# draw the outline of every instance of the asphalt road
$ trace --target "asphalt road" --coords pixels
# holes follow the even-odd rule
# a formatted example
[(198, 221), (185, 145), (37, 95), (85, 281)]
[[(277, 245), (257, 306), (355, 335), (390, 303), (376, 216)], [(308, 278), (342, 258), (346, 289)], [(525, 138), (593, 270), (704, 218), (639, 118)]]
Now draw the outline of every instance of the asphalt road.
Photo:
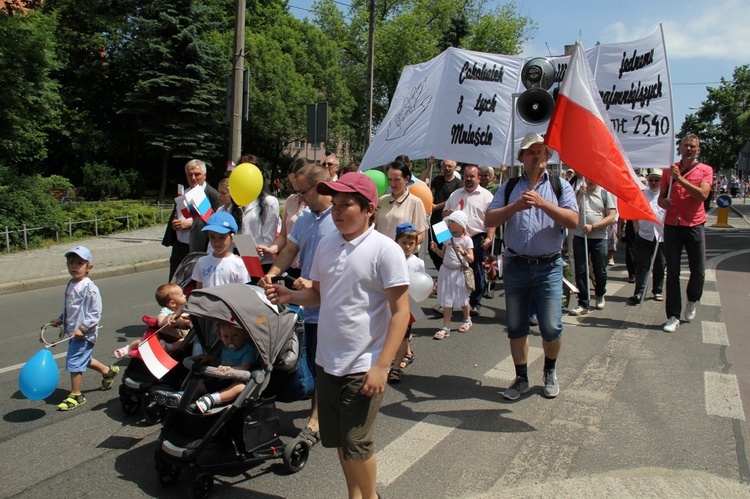
[[(472, 331), (439, 342), (431, 339), (440, 322), (433, 314), (414, 325), (416, 359), (401, 383), (388, 389), (376, 433), (379, 464), (379, 489), (384, 497), (716, 497), (749, 497), (747, 403), (750, 399), (750, 372), (745, 366), (750, 342), (744, 338), (749, 310), (746, 279), (750, 261), (742, 250), (749, 232), (709, 236), (709, 261), (719, 266), (708, 274), (707, 293), (696, 321), (684, 325), (673, 335), (662, 333), (663, 305), (647, 300), (640, 308), (626, 305), (631, 291), (622, 264), (611, 269), (606, 310), (581, 318), (567, 317), (563, 349), (557, 368), (563, 393), (554, 401), (540, 396), (542, 361), (538, 333), (532, 337), (530, 372), (533, 390), (516, 402), (507, 402), (500, 396), (513, 374), (503, 327), (505, 306), (501, 291), (486, 304)], [(57, 412), (54, 407), (68, 392), (69, 380), (62, 370), (59, 388), (45, 401), (28, 401), (17, 390), (18, 366), (38, 350), (38, 326), (58, 314), (62, 303), (62, 289), (53, 288), (0, 297), (2, 314), (0, 342), (0, 388), (7, 395), (1, 402), (0, 441), (0, 497), (54, 497), (70, 494), (83, 497), (184, 497), (184, 478), (169, 490), (159, 487), (153, 467), (154, 442), (160, 428), (146, 426), (123, 415), (115, 391), (100, 392), (98, 375), (83, 376), (88, 405), (68, 413)], [(294, 475), (285, 474), (279, 460), (248, 471), (248, 477), (223, 478), (214, 488), (214, 497), (305, 498), (346, 497), (334, 451), (315, 446), (305, 469)], [(98, 280), (105, 306), (102, 332), (94, 354), (101, 361), (113, 361), (112, 349), (142, 335), (141, 314), (157, 312), (152, 292), (165, 278), (164, 270)], [(305, 420), (307, 403), (280, 404), (283, 438), (293, 436)], [(727, 344), (707, 342), (707, 323), (724, 325)], [(743, 399), (723, 391), (722, 376), (733, 376)], [(430, 298), (422, 303), (426, 311), (436, 303)]]

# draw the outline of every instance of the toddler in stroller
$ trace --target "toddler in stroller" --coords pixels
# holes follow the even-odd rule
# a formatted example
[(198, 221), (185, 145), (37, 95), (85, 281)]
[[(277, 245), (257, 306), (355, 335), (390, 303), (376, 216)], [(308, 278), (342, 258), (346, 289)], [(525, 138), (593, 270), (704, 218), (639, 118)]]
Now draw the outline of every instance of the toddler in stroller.
[[(230, 346), (245, 341), (244, 345), (254, 347), (254, 361), (250, 363), (252, 371), (212, 367), (203, 362), (204, 356), (186, 358), (190, 371), (184, 382), (177, 406), (168, 408), (155, 453), (155, 467), (161, 483), (166, 486), (175, 483), (182, 469), (187, 469), (190, 496), (205, 497), (211, 492), (214, 474), (231, 476), (240, 474), (263, 461), (281, 458), (289, 471), (295, 472), (304, 468), (309, 452), (309, 443), (299, 439), (286, 446), (279, 437), (280, 425), (273, 397), (262, 396), (272, 376), (281, 375), (297, 368), (299, 347), (296, 330), (297, 315), (292, 311), (272, 304), (268, 301), (262, 288), (244, 284), (229, 284), (194, 291), (185, 308), (191, 317), (195, 338), (209, 354), (231, 351)], [(211, 402), (202, 407), (208, 395), (199, 396), (218, 379), (226, 382), (211, 395)], [(223, 348), (219, 343), (216, 331), (221, 331)]]
[[(189, 355), (192, 342), (192, 335), (185, 337), (183, 328), (190, 325), (180, 316), (193, 285), (190, 277), (197, 260), (207, 253), (197, 252), (187, 255), (176, 271), (170, 284), (160, 286), (156, 293), (156, 301), (163, 307), (158, 319), (144, 314), (142, 319), (148, 328), (142, 338), (122, 347), (114, 353), (117, 358), (127, 356), (130, 361), (122, 377), (122, 382), (119, 388), (119, 398), (123, 412), (127, 415), (135, 415), (143, 408), (144, 419), (149, 424), (159, 423), (164, 415), (164, 407), (154, 402), (153, 393), (159, 390), (177, 390), (187, 375), (187, 369), (180, 364), (160, 378), (151, 373), (141, 358), (137, 349), (142, 340), (156, 333), (165, 351), (173, 357), (176, 361), (180, 362)], [(166, 323), (170, 322), (170, 318), (179, 318), (160, 330)]]

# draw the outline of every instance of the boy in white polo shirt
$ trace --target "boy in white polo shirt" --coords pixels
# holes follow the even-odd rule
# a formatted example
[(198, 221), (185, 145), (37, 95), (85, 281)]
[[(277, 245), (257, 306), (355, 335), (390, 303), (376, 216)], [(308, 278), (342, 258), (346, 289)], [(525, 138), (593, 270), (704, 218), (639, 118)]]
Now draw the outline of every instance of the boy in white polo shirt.
[(387, 381), (388, 372), (408, 324), (409, 314), (408, 288), (409, 276), (402, 249), (391, 239), (375, 230), (370, 223), (378, 202), (377, 190), (373, 181), (360, 171), (343, 174), (336, 182), (320, 182), (317, 187), (319, 194), (332, 196), (332, 216), (338, 232), (325, 237), (318, 246), (311, 271), (312, 288), (294, 291), (275, 285), (266, 285), (267, 296), (273, 301), (320, 307), (316, 361), (318, 370), (317, 384), (322, 446), (337, 448), (350, 497), (375, 497), (376, 467), (373, 440), (375, 422)]

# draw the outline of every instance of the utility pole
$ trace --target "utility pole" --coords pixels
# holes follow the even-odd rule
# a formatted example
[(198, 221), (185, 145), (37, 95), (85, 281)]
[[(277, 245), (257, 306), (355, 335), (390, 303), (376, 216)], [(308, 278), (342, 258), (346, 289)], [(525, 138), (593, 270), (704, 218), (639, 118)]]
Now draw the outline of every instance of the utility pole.
[(244, 63), (245, 54), (244, 50), (245, 32), (245, 13), (246, 9), (245, 0), (236, 0), (235, 25), (234, 64), (232, 79), (232, 86), (233, 90), (230, 123), (229, 152), (229, 162), (233, 162), (237, 160), (241, 154), (242, 122)]
[(365, 140), (365, 150), (369, 147), (372, 136), (372, 121), (373, 99), (374, 73), (374, 27), (375, 19), (374, 15), (375, 11), (375, 0), (370, 0), (369, 9), (369, 40), (368, 63), (368, 107), (367, 120), (368, 124), (366, 137)]

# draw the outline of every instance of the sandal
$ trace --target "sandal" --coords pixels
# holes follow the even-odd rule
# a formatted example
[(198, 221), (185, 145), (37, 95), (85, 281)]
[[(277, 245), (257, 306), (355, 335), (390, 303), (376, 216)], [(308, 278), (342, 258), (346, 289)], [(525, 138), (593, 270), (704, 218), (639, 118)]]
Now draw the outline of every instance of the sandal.
[(471, 320), (464, 320), (463, 324), (457, 330), (461, 333), (468, 333), (471, 328), (473, 324)]
[(114, 382), (116, 376), (119, 374), (120, 370), (119, 366), (110, 365), (108, 374), (103, 375), (101, 385), (101, 390), (104, 391), (111, 389)]
[(307, 441), (311, 447), (320, 441), (320, 436), (318, 431), (313, 431), (310, 427), (305, 427), (298, 435), (298, 439), (301, 439)]
[(388, 374), (388, 382), (391, 383), (398, 383), (401, 381), (402, 373), (401, 369), (397, 368), (390, 368)]
[(412, 354), (407, 354), (405, 355), (400, 363), (400, 369), (404, 369), (412, 363), (413, 363), (415, 357), (413, 351)]
[(69, 411), (77, 408), (85, 404), (86, 404), (87, 400), (82, 394), (76, 395), (71, 394), (62, 402), (57, 406), (59, 411)]
[(433, 339), (438, 340), (442, 340), (442, 339), (450, 337), (450, 328), (446, 327), (443, 327), (434, 334)]

